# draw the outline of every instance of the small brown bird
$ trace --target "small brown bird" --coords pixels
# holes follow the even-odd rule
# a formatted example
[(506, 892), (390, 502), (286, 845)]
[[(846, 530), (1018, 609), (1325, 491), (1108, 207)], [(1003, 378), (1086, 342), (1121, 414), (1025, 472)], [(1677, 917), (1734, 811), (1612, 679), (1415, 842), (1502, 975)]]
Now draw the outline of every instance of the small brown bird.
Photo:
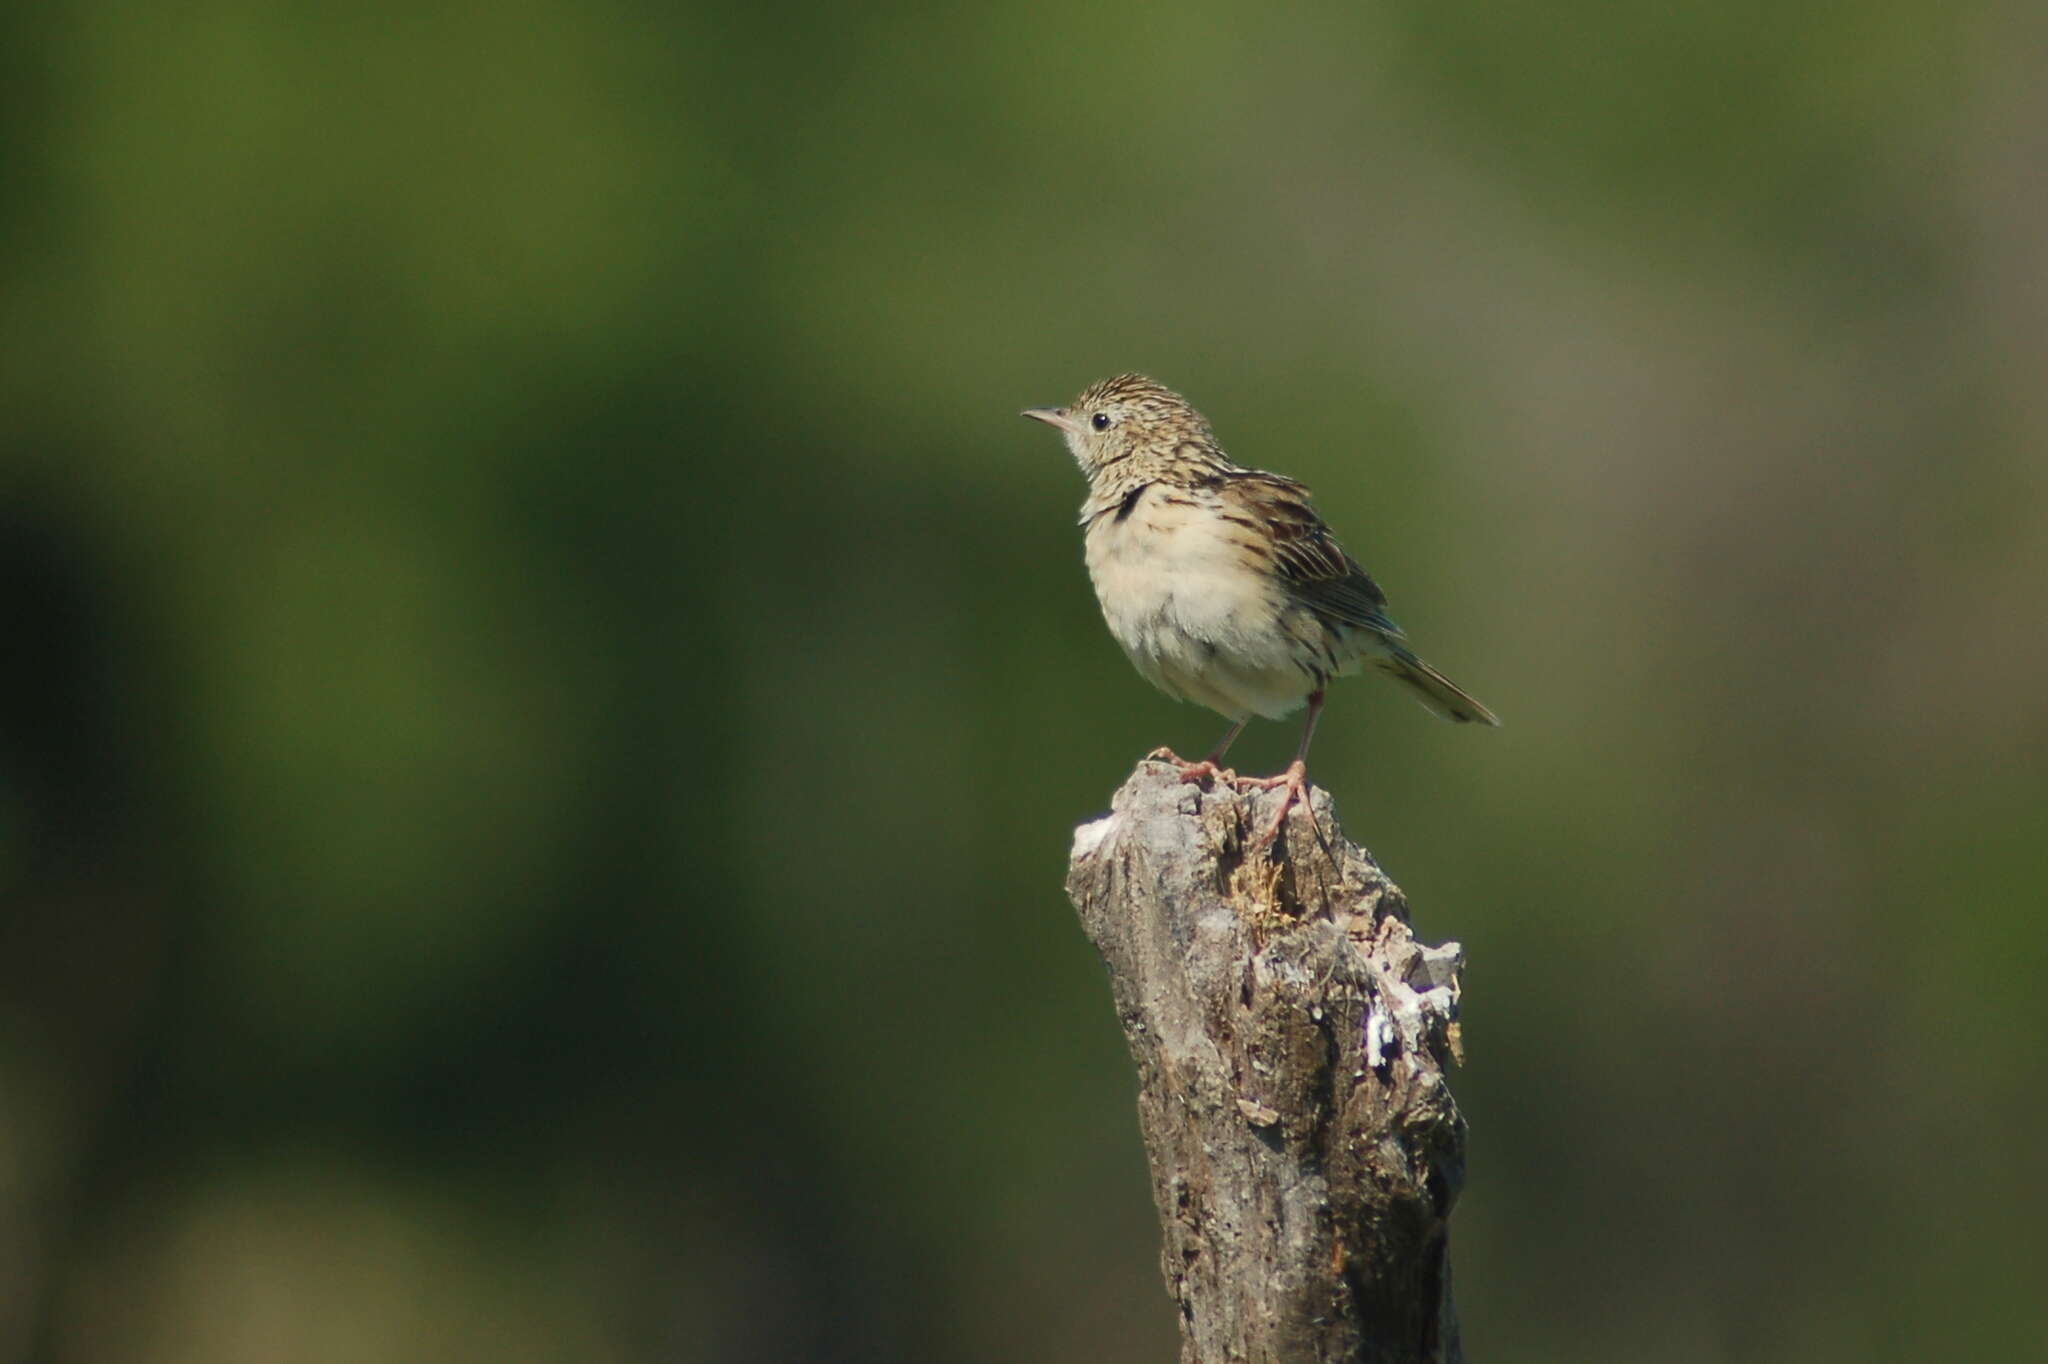
[[(1309, 505), (1309, 490), (1290, 478), (1237, 465), (1221, 449), (1207, 420), (1181, 396), (1143, 375), (1124, 374), (1096, 383), (1066, 408), (1030, 408), (1021, 414), (1059, 428), (1091, 487), (1080, 513), (1089, 571), (1108, 626), (1139, 672), (1168, 695), (1206, 705), (1233, 722), (1212, 753), (1194, 764), (1173, 756), (1186, 781), (1220, 776), (1241, 786), (1287, 790), (1278, 817), (1258, 845), (1276, 838), (1294, 802), (1307, 800), (1306, 757), (1329, 679), (1369, 664), (1405, 684), (1425, 707), (1449, 721), (1499, 724), (1489, 710), (1409, 650), (1404, 633), (1386, 613), (1386, 597)], [(1307, 703), (1308, 714), (1297, 756), (1283, 775), (1241, 780), (1218, 765), (1252, 714), (1279, 719)]]

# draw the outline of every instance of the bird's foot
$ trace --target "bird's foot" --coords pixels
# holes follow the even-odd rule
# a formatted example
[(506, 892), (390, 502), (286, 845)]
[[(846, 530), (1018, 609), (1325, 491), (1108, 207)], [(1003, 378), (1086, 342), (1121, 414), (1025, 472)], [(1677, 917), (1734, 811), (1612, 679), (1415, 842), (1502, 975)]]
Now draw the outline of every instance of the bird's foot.
[(1194, 762), (1180, 762), (1180, 782), (1200, 784), (1214, 779), (1235, 786), (1242, 780), (1233, 770), (1221, 767), (1211, 758)]
[(1181, 758), (1169, 748), (1162, 747), (1147, 754), (1148, 760), (1169, 762), (1180, 770), (1180, 782), (1198, 784), (1215, 779), (1220, 779), (1234, 785), (1241, 781), (1234, 771), (1218, 765), (1213, 755), (1202, 760), (1192, 761)]
[(1267, 778), (1233, 778), (1240, 790), (1284, 790), (1285, 794), (1273, 822), (1251, 845), (1250, 851), (1257, 853), (1270, 848), (1278, 838), (1293, 807), (1298, 802), (1308, 816), (1312, 830), (1315, 826), (1304, 761), (1296, 760), (1282, 774)]

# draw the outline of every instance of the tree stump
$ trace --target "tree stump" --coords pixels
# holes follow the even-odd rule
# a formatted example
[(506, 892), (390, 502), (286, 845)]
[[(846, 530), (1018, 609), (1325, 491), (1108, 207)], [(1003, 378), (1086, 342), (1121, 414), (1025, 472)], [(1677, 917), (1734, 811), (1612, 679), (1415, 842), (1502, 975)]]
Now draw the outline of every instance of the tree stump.
[(1249, 842), (1272, 821), (1281, 792), (1239, 793), (1226, 782), (1182, 783), (1177, 768), (1154, 755), (1115, 794), (1111, 814), (1077, 829), (1066, 889), (1103, 960), (1139, 1080), (1138, 1109), (1164, 1235), (1163, 1276), (1181, 1317), (1183, 1364), (1327, 1364), (1334, 1361), (1459, 1363), (1461, 1357), (1447, 1250), (1447, 1220), (1463, 1180), (1465, 1128), (1443, 1074), (1459, 1056), (1460, 946), (1429, 947), (1413, 939), (1405, 900), (1364, 849), (1342, 837), (1327, 791), (1313, 789), (1307, 813), (1297, 806), (1273, 848), (1248, 856)]

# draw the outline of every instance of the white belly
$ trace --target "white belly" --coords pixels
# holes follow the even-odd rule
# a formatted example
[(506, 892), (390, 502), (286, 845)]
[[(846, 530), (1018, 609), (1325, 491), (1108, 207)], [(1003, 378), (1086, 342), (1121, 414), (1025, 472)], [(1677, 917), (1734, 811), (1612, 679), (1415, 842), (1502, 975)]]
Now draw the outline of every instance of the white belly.
[(1270, 576), (1263, 559), (1241, 543), (1248, 532), (1199, 508), (1166, 504), (1157, 485), (1146, 489), (1131, 514), (1119, 522), (1111, 512), (1091, 522), (1086, 537), (1086, 561), (1109, 629), (1141, 673), (1168, 694), (1204, 705), (1236, 721), (1252, 714), (1276, 719), (1300, 707), (1317, 683), (1317, 667), (1334, 641), (1325, 627), (1298, 604)]

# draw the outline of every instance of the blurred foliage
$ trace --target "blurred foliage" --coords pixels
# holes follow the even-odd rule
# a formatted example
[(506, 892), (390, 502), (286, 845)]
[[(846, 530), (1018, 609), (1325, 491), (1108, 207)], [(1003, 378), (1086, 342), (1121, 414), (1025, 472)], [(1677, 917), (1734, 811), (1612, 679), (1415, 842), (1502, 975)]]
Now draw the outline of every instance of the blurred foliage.
[[(1149, 693), (1095, 619), (1071, 516), (1082, 488), (1056, 442), (1011, 414), (1136, 367), (1188, 391), (1240, 458), (1306, 478), (1425, 651), (1507, 718), (1498, 735), (1449, 730), (1368, 681), (1333, 696), (1315, 773), (1415, 902), (1422, 933), (1467, 943), (1473, 1177), (1458, 1219), (1458, 1287), (1475, 1358), (1757, 1361), (2024, 1357), (2048, 1325), (2021, 1272), (2036, 1238), (2048, 837), (2047, 572), (2048, 201), (2036, 14), (2022, 5), (1471, 5), (698, 9), (543, 1), (460, 7), (196, 2), (17, 7), (0, 24), (0, 592), (12, 644), (0, 722), (0, 1359), (1160, 1360), (1174, 1349), (1126, 1070), (1099, 973), (1059, 893), (1067, 834), (1151, 746), (1204, 747), (1222, 722)], [(1277, 766), (1294, 735), (1260, 725), (1238, 753)]]

